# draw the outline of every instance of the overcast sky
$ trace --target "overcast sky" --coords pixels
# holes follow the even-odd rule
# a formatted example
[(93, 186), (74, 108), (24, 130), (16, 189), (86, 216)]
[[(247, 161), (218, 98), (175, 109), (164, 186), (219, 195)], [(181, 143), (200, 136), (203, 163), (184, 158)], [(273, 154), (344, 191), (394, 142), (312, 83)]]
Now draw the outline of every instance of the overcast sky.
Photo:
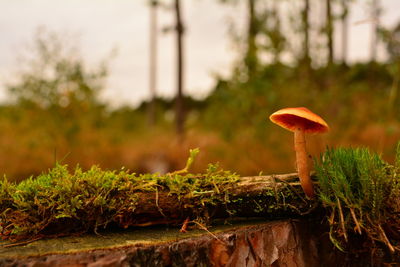
[[(32, 42), (33, 36), (38, 27), (45, 26), (47, 30), (78, 36), (77, 41), (83, 57), (88, 64), (96, 64), (109, 55), (114, 48), (117, 52), (110, 64), (110, 73), (103, 97), (112, 104), (136, 104), (148, 96), (148, 32), (149, 12), (146, 0), (0, 0), (0, 34), (0, 99), (5, 99), (4, 83), (12, 80), (13, 74), (17, 72), (17, 56), (23, 52), (23, 47)], [(239, 27), (245, 24), (245, 9), (217, 4), (218, 0), (183, 0), (183, 17), (187, 27), (185, 42), (187, 56), (186, 63), (185, 92), (197, 96), (207, 95), (214, 82), (213, 74), (218, 73), (228, 75), (237, 54), (228, 35), (228, 21), (234, 19)], [(367, 60), (369, 52), (370, 23), (357, 24), (356, 22), (368, 19), (369, 15), (366, 6), (367, 0), (359, 0), (352, 9), (350, 34), (349, 55), (351, 61)], [(159, 45), (159, 70), (158, 87), (159, 95), (171, 96), (175, 89), (175, 40), (173, 34), (161, 34)], [(386, 26), (392, 26), (400, 20), (400, 0), (381, 0), (384, 11), (381, 22)], [(159, 12), (160, 27), (171, 25), (174, 21), (173, 12), (166, 10)], [(380, 58), (384, 58), (383, 48), (381, 48)], [(300, 0), (290, 0), (300, 2)]]

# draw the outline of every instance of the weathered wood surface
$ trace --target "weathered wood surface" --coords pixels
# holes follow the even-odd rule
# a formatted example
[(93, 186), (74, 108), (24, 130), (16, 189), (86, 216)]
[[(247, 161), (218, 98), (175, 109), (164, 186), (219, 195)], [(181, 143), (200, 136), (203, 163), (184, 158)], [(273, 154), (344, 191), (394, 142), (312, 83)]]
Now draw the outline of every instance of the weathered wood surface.
[[(0, 248), (0, 267), (59, 267), (63, 266), (76, 267), (99, 267), (104, 266), (115, 267), (138, 266), (170, 266), (259, 267), (264, 266), (331, 267), (399, 266), (395, 265), (385, 265), (384, 263), (372, 265), (368, 253), (343, 253), (334, 248), (330, 242), (326, 227), (322, 225), (320, 220), (312, 219), (306, 219), (294, 220), (290, 219), (278, 221), (268, 222), (262, 220), (238, 222), (233, 225), (222, 225), (210, 228), (210, 232), (196, 230), (185, 233), (180, 233), (178, 228), (159, 227), (128, 229), (124, 231), (104, 233), (104, 236), (89, 235), (36, 241), (24, 246), (8, 248)], [(360, 243), (354, 245), (360, 248)]]
[[(177, 228), (168, 232), (162, 229), (153, 229), (152, 233), (147, 231), (148, 239), (142, 233), (133, 231), (130, 236), (124, 236), (127, 240), (120, 239), (113, 247), (105, 246), (92, 250), (79, 243), (84, 242), (84, 238), (68, 238), (53, 240), (54, 243), (64, 240), (64, 251), (52, 251), (53, 246), (51, 242), (43, 240), (18, 248), (9, 248), (13, 253), (7, 252), (7, 249), (0, 249), (0, 266), (41, 266), (45, 267), (72, 266), (203, 266), (319, 266), (319, 255), (316, 236), (306, 229), (303, 223), (287, 220), (286, 221), (247, 223), (248, 225), (215, 227), (212, 235), (205, 232), (198, 236), (199, 232), (186, 234), (179, 233)], [(99, 244), (103, 239), (107, 243), (112, 244), (108, 239), (112, 239), (112, 234), (105, 237), (97, 237)], [(162, 233), (171, 238), (171, 231), (176, 238), (172, 241), (162, 237)], [(154, 235), (161, 235), (160, 239), (155, 239)], [(48, 246), (47, 251), (41, 245)], [(71, 254), (71, 247), (75, 248)], [(80, 247), (85, 249), (79, 252)]]
[(234, 190), (235, 193), (240, 194), (244, 192), (255, 194), (259, 193), (261, 191), (268, 189), (280, 189), (278, 188), (287, 184), (294, 186), (299, 186), (300, 184), (298, 181), (298, 173), (290, 173), (288, 174), (282, 174), (263, 176), (257, 176), (241, 177), (239, 182)]

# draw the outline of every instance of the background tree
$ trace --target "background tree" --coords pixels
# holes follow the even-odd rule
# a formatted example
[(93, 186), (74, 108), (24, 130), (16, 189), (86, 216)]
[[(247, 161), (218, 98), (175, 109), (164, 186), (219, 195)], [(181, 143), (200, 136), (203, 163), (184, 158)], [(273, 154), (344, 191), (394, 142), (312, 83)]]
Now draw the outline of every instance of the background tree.
[(43, 29), (39, 29), (36, 35), (33, 45), (30, 49), (34, 55), (32, 58), (26, 58), (23, 64), (24, 68), (18, 74), (17, 82), (8, 85), (8, 89), (14, 99), (21, 104), (33, 105), (39, 108), (46, 109), (59, 109), (71, 107), (83, 109), (100, 105), (98, 98), (99, 94), (103, 87), (107, 71), (105, 63), (102, 63), (98, 69), (92, 71), (88, 71), (75, 47), (68, 47), (68, 41), (57, 34)]
[(104, 113), (104, 107), (99, 100), (99, 94), (102, 90), (107, 72), (105, 62), (96, 70), (87, 70), (85, 65), (76, 48), (68, 46), (68, 39), (60, 37), (60, 35), (40, 29), (36, 35), (33, 45), (30, 49), (34, 56), (23, 61), (25, 68), (18, 73), (15, 82), (8, 85), (8, 90), (12, 99), (16, 102), (21, 111), (34, 118), (41, 117), (41, 126), (47, 130), (48, 137), (55, 142), (61, 138), (67, 143), (74, 142), (74, 138), (78, 133), (84, 124), (99, 123)]
[(341, 22), (341, 50), (342, 54), (341, 56), (342, 64), (346, 65), (347, 64), (348, 44), (348, 26), (349, 4), (349, 0), (341, 0), (341, 10), (342, 12), (340, 16)]
[(107, 60), (99, 65), (89, 69), (83, 60), (76, 45), (76, 38), (67, 34), (58, 34), (41, 28), (36, 33), (33, 42), (22, 55), (20, 70), (15, 73), (13, 80), (6, 85), (10, 100), (9, 104), (0, 105), (0, 123), (3, 129), (9, 129), (0, 133), (0, 142), (3, 149), (0, 153), (0, 167), (4, 172), (18, 175), (18, 179), (41, 171), (51, 166), (59, 159), (74, 165), (79, 162), (81, 166), (89, 166), (95, 163), (96, 151), (108, 146), (110, 142), (105, 139), (99, 132), (106, 124), (107, 112), (106, 106), (100, 101), (100, 93), (104, 87), (107, 74)]
[(148, 111), (149, 123), (152, 127), (155, 123), (156, 109), (156, 102), (157, 80), (157, 49), (158, 39), (157, 37), (158, 33), (157, 12), (158, 4), (158, 0), (150, 0), (150, 23), (149, 54), (149, 82), (150, 102), (148, 106)]
[(177, 84), (176, 107), (176, 129), (178, 136), (182, 137), (184, 133), (184, 125), (185, 119), (183, 98), (184, 78), (184, 56), (183, 52), (184, 48), (183, 44), (184, 26), (182, 21), (181, 8), (181, 4), (180, 0), (175, 0), (174, 4), (176, 20), (176, 26), (175, 31), (176, 29), (177, 59)]
[(310, 0), (304, 0), (304, 5), (302, 13), (302, 18), (304, 37), (303, 44), (303, 48), (304, 52), (302, 62), (305, 66), (308, 69), (306, 70), (310, 69), (310, 65), (311, 61), (309, 53), (309, 16), (310, 4)]
[(248, 77), (254, 76), (253, 75), (257, 69), (258, 63), (257, 47), (256, 38), (259, 31), (259, 22), (257, 21), (256, 10), (257, 0), (247, 0), (247, 28), (248, 26), (247, 35), (247, 48), (244, 61), (247, 69)]
[(270, 5), (266, 5), (262, 8), (264, 9), (258, 8), (258, 10), (262, 9), (260, 13), (256, 18), (258, 26), (258, 35), (266, 37), (267, 43), (263, 48), (271, 55), (273, 65), (281, 62), (281, 55), (284, 51), (286, 47), (286, 39), (283, 33), (281, 26), (281, 15), (279, 11), (279, 1), (274, 0), (270, 2)]
[(381, 12), (381, 10), (379, 0), (372, 0), (371, 5), (371, 26), (372, 24), (371, 31), (370, 52), (370, 59), (371, 63), (376, 61), (377, 53), (377, 49), (379, 40), (378, 36), (380, 24), (379, 26), (379, 20)]
[[(22, 177), (41, 172), (54, 164), (54, 150), (57, 150), (58, 160), (68, 154), (64, 162), (72, 166), (78, 163), (85, 168), (97, 163), (105, 168), (117, 169), (123, 166), (137, 173), (150, 172), (160, 170), (171, 171), (181, 168), (187, 158), (187, 147), (200, 147), (203, 152), (195, 167), (199, 171), (210, 161), (219, 161), (224, 168), (231, 169), (243, 175), (254, 175), (260, 172), (284, 172), (293, 168), (291, 158), (292, 146), (281, 141), (286, 138), (265, 120), (267, 115), (284, 106), (306, 106), (328, 118), (333, 130), (324, 141), (316, 142), (312, 154), (317, 156), (327, 143), (332, 145), (356, 143), (384, 153), (389, 161), (394, 144), (400, 137), (398, 83), (398, 67), (392, 61), (378, 62), (371, 69), (369, 64), (347, 62), (347, 68), (326, 68), (326, 31), (316, 32), (325, 25), (325, 1), (309, 0), (308, 23), (305, 19), (305, 1), (260, 0), (244, 1), (225, 1), (229, 7), (234, 30), (232, 36), (237, 55), (229, 75), (216, 75), (215, 84), (207, 98), (194, 100), (184, 94), (184, 36), (182, 21), (176, 23), (176, 1), (158, 1), (160, 9), (163, 3), (175, 4), (167, 6), (174, 19), (172, 27), (174, 42), (181, 33), (180, 51), (181, 75), (177, 77), (181, 99), (185, 106), (185, 124), (178, 128), (178, 88), (174, 99), (157, 98), (157, 124), (149, 132), (148, 123), (148, 102), (135, 106), (102, 105), (100, 95), (107, 69), (101, 66), (89, 70), (78, 53), (67, 53), (66, 48), (71, 40), (58, 38), (55, 43), (48, 35), (42, 35), (42, 41), (29, 50), (34, 61), (25, 61), (14, 82), (9, 85), (14, 102), (0, 105), (0, 167), (4, 172)], [(308, 55), (312, 64), (312, 74), (306, 81), (301, 61), (308, 45)], [(178, 129), (188, 129), (182, 147), (170, 142), (177, 137)], [(340, 0), (335, 0), (333, 10), (342, 13)], [(393, 116), (382, 117), (382, 111), (391, 107)], [(249, 77), (250, 62), (256, 62), (254, 71)], [(316, 19), (320, 6), (324, 15)], [(255, 56), (255, 61), (249, 61), (249, 55)], [(354, 6), (347, 3), (349, 11)], [(256, 22), (252, 28), (250, 21)], [(237, 19), (244, 16), (245, 21)], [(227, 8), (221, 4), (218, 8)]]
[(399, 23), (391, 30), (387, 31), (383, 31), (384, 40), (386, 41), (387, 46), (387, 50), (389, 54), (389, 58), (390, 62), (396, 62), (400, 61), (400, 23)]
[(332, 5), (331, 0), (326, 0), (326, 29), (326, 33), (328, 52), (328, 66), (332, 65), (333, 64), (334, 56), (334, 46), (333, 35), (334, 31), (332, 9)]
[(388, 116), (391, 117), (395, 114), (395, 105), (400, 106), (398, 93), (400, 85), (400, 22), (392, 29), (381, 29), (380, 32), (383, 40), (386, 44), (386, 48), (389, 56), (389, 70), (392, 76), (393, 81), (390, 88), (389, 95), (388, 106), (387, 104), (388, 112)]

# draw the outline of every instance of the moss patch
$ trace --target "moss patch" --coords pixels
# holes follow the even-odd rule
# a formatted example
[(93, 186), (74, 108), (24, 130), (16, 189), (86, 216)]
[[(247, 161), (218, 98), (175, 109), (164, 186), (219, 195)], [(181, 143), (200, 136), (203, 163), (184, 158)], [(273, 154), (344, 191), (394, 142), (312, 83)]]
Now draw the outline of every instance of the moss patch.
[(343, 250), (350, 238), (350, 234), (359, 238), (365, 238), (365, 247), (369, 247), (372, 251), (376, 251), (377, 246), (376, 242), (384, 244), (391, 253), (400, 253), (400, 142), (397, 149), (397, 158), (396, 163), (392, 165), (382, 160), (380, 156), (364, 148), (351, 149), (347, 148), (331, 149), (322, 155), (321, 159), (316, 162), (316, 173), (319, 183), (319, 197), (328, 211), (328, 221), (331, 227), (330, 236), (331, 240), (338, 248)]
[[(200, 214), (206, 205), (212, 205), (218, 202), (229, 202), (227, 188), (238, 181), (238, 176), (231, 172), (222, 170), (215, 164), (210, 164), (204, 173), (192, 174), (187, 172), (198, 150), (192, 150), (185, 169), (164, 175), (152, 174), (136, 175), (123, 169), (119, 171), (105, 171), (95, 166), (86, 172), (77, 166), (71, 173), (66, 166), (58, 164), (48, 172), (37, 177), (26, 180), (18, 184), (9, 182), (6, 178), (0, 182), (0, 225), (3, 238), (11, 239), (32, 238), (42, 235), (50, 236), (78, 232), (95, 231), (100, 227), (105, 227), (111, 223), (115, 223), (123, 227), (138, 224), (134, 217), (136, 211), (142, 209), (146, 202), (157, 202), (161, 196), (170, 197), (181, 204), (182, 208), (190, 208), (194, 214)], [(155, 199), (144, 199), (145, 193), (150, 193)]]

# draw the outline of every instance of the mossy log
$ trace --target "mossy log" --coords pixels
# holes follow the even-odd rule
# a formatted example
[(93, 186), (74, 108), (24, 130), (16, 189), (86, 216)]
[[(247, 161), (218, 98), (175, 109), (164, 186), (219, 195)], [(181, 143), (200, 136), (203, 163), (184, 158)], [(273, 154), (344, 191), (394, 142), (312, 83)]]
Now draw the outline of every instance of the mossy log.
[[(108, 188), (96, 186), (102, 184), (96, 176), (91, 173), (87, 177), (94, 177), (90, 183), (85, 180), (79, 182), (70, 180), (69, 186), (74, 190), (68, 190), (68, 194), (60, 195), (64, 189), (65, 183), (63, 179), (55, 191), (52, 186), (43, 187), (39, 182), (30, 182), (37, 187), (21, 186), (25, 191), (24, 195), (14, 188), (12, 190), (5, 186), (8, 196), (3, 198), (3, 220), (0, 220), (1, 236), (5, 239), (17, 241), (22, 240), (31, 240), (51, 236), (55, 237), (73, 234), (78, 232), (99, 231), (104, 228), (114, 225), (125, 228), (132, 226), (169, 225), (181, 225), (186, 222), (184, 227), (196, 225), (202, 227), (212, 223), (216, 219), (224, 219), (236, 217), (292, 218), (297, 215), (303, 215), (313, 210), (317, 203), (306, 198), (301, 188), (296, 174), (244, 177), (219, 175), (211, 179), (207, 175), (186, 177), (169, 175), (159, 180), (157, 176), (143, 181), (140, 176), (133, 182), (125, 178), (125, 173), (119, 176), (123, 178), (113, 180)], [(45, 182), (60, 180), (44, 178)], [(201, 186), (191, 186), (199, 182), (204, 184)], [(174, 182), (179, 184), (174, 187)]]
[(188, 218), (192, 220), (198, 219), (205, 220), (205, 223), (210, 223), (213, 219), (235, 217), (268, 217), (275, 218), (290, 217), (294, 215), (303, 215), (312, 211), (316, 203), (306, 198), (302, 190), (296, 173), (290, 174), (263, 176), (241, 177), (238, 182), (230, 186), (224, 193), (216, 194), (215, 191), (199, 193), (198, 197), (191, 198), (182, 197), (164, 192), (146, 193), (139, 193), (139, 204), (136, 210), (130, 214), (121, 214), (119, 224), (126, 227), (131, 226), (146, 226), (160, 224), (182, 224), (184, 220)]

